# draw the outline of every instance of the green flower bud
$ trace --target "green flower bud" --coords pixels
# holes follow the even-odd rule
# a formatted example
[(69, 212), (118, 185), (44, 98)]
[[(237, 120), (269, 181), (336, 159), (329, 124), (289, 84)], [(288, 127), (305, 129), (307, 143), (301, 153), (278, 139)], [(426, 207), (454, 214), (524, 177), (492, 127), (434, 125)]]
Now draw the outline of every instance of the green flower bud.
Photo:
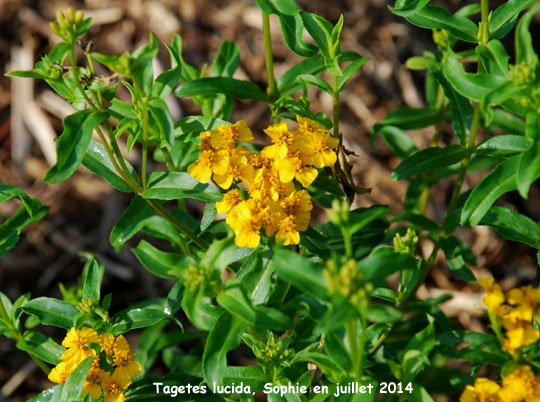
[(444, 49), (449, 48), (451, 44), (451, 39), (447, 31), (445, 30), (433, 30), (433, 40), (434, 42), (439, 48)]
[(345, 225), (343, 224), (348, 224), (349, 218), (349, 214), (350, 204), (346, 200), (334, 199), (332, 203), (332, 208), (327, 211), (328, 216), (331, 222), (338, 226)]
[(419, 239), (416, 233), (412, 228), (408, 228), (406, 233), (403, 239), (397, 232), (394, 238), (394, 248), (397, 253), (413, 255), (415, 252)]
[(510, 65), (509, 68), (510, 72), (510, 76), (514, 84), (521, 86), (527, 86), (533, 83), (535, 79), (535, 74), (533, 70), (532, 70), (530, 66), (524, 63), (521, 63), (516, 65)]

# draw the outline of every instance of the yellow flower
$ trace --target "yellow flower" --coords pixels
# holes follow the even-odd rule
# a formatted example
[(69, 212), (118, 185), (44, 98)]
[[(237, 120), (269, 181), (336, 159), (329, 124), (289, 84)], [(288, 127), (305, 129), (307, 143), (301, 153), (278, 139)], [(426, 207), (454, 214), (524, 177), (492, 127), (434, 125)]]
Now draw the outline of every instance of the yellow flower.
[(230, 124), (226, 125), (220, 125), (215, 132), (212, 132), (210, 140), (211, 145), (215, 148), (223, 148), (234, 147), (236, 141), (253, 141), (253, 136), (252, 132), (246, 125), (245, 121), (241, 120), (233, 125)]
[(300, 240), (299, 233), (297, 229), (297, 224), (295, 218), (291, 216), (287, 216), (286, 218), (282, 219), (279, 223), (279, 228), (277, 232), (275, 237), (277, 242), (284, 241), (283, 245), (288, 246), (286, 245), (293, 244), (298, 244)]
[(64, 384), (69, 376), (76, 367), (77, 366), (70, 362), (65, 362), (61, 361), (57, 366), (52, 369), (48, 375), (48, 379), (53, 382), (60, 384)]
[(90, 368), (83, 386), (82, 392), (82, 396), (89, 394), (93, 400), (98, 400), (101, 396), (102, 390), (100, 385), (102, 376), (104, 375), (105, 371), (100, 368), (99, 363), (99, 358), (96, 356), (93, 360), (92, 364)]
[(235, 244), (240, 247), (256, 248), (260, 242), (260, 229), (263, 224), (254, 207), (255, 200), (249, 200), (247, 201), (243, 201), (233, 208), (231, 212), (227, 216), (226, 220), (235, 233)]
[(288, 195), (294, 191), (295, 189), (293, 182), (284, 183), (280, 181), (278, 169), (272, 168), (268, 168), (264, 167), (258, 170), (254, 176), (253, 182), (248, 185), (248, 192), (252, 198), (265, 202), (269, 200), (277, 201), (281, 195)]
[(326, 128), (321, 124), (313, 120), (301, 116), (297, 116), (298, 127), (296, 131), (299, 135), (305, 134), (308, 133), (312, 133), (319, 130), (326, 130)]
[(109, 333), (105, 333), (100, 336), (100, 338), (99, 343), (101, 347), (101, 351), (105, 353), (109, 356), (112, 356), (115, 343), (115, 339), (113, 335)]
[(526, 365), (523, 365), (502, 379), (502, 386), (497, 395), (498, 397), (497, 402), (515, 402), (530, 401), (533, 396), (534, 398), (534, 391), (536, 380), (534, 375), (530, 367)]
[(504, 310), (501, 305), (504, 301), (504, 295), (500, 286), (500, 285), (494, 283), (494, 278), (483, 278), (478, 280), (478, 282), (485, 290), (488, 294), (482, 300), (484, 305), (488, 308), (496, 312), (496, 314), (501, 315)]
[(214, 150), (205, 150), (199, 154), (198, 158), (196, 162), (189, 165), (187, 170), (189, 174), (193, 177), (198, 181), (202, 183), (207, 183), (210, 179), (212, 175), (212, 168), (216, 165), (218, 156)]
[(530, 285), (517, 289), (513, 289), (509, 291), (508, 303), (512, 305), (518, 305), (511, 310), (512, 318), (530, 322), (533, 320), (534, 312), (537, 308), (540, 301), (540, 289), (535, 289)]
[(233, 182), (241, 180), (247, 183), (249, 183), (253, 181), (254, 170), (252, 166), (247, 163), (246, 151), (244, 147), (239, 146), (229, 153), (226, 151), (220, 151), (220, 157), (224, 161), (214, 168), (214, 176), (213, 178), (216, 184), (225, 189), (227, 189), (231, 186)]
[(281, 159), (285, 158), (293, 144), (293, 134), (289, 131), (285, 122), (281, 122), (270, 126), (264, 130), (266, 134), (270, 136), (272, 140), (273, 145), (265, 147), (262, 151), (262, 155), (268, 158), (273, 159)]
[(242, 201), (240, 195), (239, 190), (233, 189), (225, 193), (222, 201), (216, 202), (216, 209), (219, 214), (226, 214)]
[(300, 190), (302, 191), (295, 192), (284, 198), (279, 201), (281, 207), (286, 215), (294, 217), (296, 224), (296, 228), (300, 231), (305, 231), (309, 225), (310, 219), (310, 211), (314, 208), (309, 193), (305, 190)]
[(475, 386), (467, 385), (464, 391), (460, 397), (460, 402), (495, 402), (499, 400), (495, 398), (500, 387), (497, 383), (488, 379), (484, 378), (476, 378), (474, 385)]
[(133, 361), (135, 354), (131, 352), (130, 346), (124, 336), (120, 335), (116, 340), (114, 347), (113, 354), (113, 366), (116, 366), (114, 373), (116, 375), (120, 378), (130, 379), (138, 375), (141, 371), (141, 366), (139, 362)]
[(125, 396), (122, 389), (130, 385), (132, 381), (129, 379), (124, 378), (120, 376), (115, 372), (112, 376), (108, 372), (104, 372), (101, 378), (102, 386), (103, 390), (106, 394), (103, 402), (125, 402)]
[(299, 153), (288, 154), (285, 159), (276, 160), (274, 164), (279, 173), (280, 182), (286, 183), (290, 182), (295, 178), (301, 183), (303, 187), (307, 187), (316, 179), (318, 172), (315, 168), (307, 167), (305, 163), (301, 158)]
[(503, 325), (506, 329), (505, 338), (503, 338), (503, 350), (512, 353), (517, 349), (522, 346), (526, 346), (535, 342), (540, 338), (540, 331), (539, 331), (530, 325), (526, 324), (518, 326), (503, 318)]
[(79, 330), (72, 328), (71, 329), (63, 340), (62, 345), (68, 349), (61, 355), (61, 360), (65, 362), (70, 361), (76, 366), (86, 358), (92, 356), (96, 353), (94, 349), (89, 348), (89, 343), (99, 343), (100, 338), (96, 331), (90, 328), (83, 328)]
[(306, 160), (308, 164), (310, 164), (318, 168), (334, 165), (337, 160), (337, 154), (332, 150), (339, 145), (339, 139), (332, 137), (327, 130), (317, 130), (317, 131), (304, 135), (299, 142), (298, 146), (300, 151), (307, 156)]
[(213, 132), (211, 131), (205, 131), (200, 133), (200, 142), (199, 149), (204, 151), (209, 150), (213, 150), (213, 148), (211, 144), (211, 136)]

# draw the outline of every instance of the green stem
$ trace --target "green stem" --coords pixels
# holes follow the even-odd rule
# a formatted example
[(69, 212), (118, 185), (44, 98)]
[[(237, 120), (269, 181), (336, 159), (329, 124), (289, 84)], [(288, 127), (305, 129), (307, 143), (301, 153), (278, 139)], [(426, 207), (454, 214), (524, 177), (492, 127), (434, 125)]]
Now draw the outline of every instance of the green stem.
[(76, 86), (79, 90), (91, 109), (95, 110), (97, 109), (93, 102), (89, 98), (85, 91), (82, 87), (80, 80), (76, 59), (75, 52), (75, 47), (73, 43), (69, 52), (69, 54), (71, 67), (74, 80)]
[(185, 224), (180, 221), (169, 212), (163, 208), (160, 204), (155, 201), (150, 199), (146, 199), (147, 202), (163, 217), (176, 227), (180, 231), (186, 235), (189, 239), (201, 249), (204, 250), (208, 249), (208, 245), (203, 239), (199, 238), (194, 234), (191, 231)]
[(273, 102), (277, 97), (277, 89), (273, 65), (273, 59), (271, 38), (270, 27), (269, 15), (262, 13), (263, 21), (263, 32), (264, 42), (265, 58), (267, 73), (268, 85), (267, 89), (267, 93), (269, 97)]
[(333, 92), (332, 96), (333, 102), (333, 129), (334, 137), (339, 138), (341, 146), (342, 142), (342, 137), (340, 132), (339, 121), (339, 78), (337, 75), (333, 75)]
[(376, 342), (374, 346), (370, 349), (368, 353), (372, 353), (377, 350), (379, 346), (383, 343), (390, 333), (393, 327), (394, 323), (390, 322), (391, 323), (387, 323), (387, 325), (384, 331)]
[(169, 150), (165, 147), (164, 146), (161, 150), (164, 156), (167, 166), (170, 171), (178, 171), (178, 169), (175, 164), (171, 154), (170, 154)]
[(367, 309), (360, 312), (361, 326), (362, 331), (360, 338), (359, 354), (358, 363), (358, 378), (361, 379), (363, 374), (363, 361), (365, 352), (365, 348), (367, 337), (367, 322), (366, 313)]
[(357, 318), (350, 320), (346, 325), (346, 330), (353, 366), (353, 375), (360, 377), (361, 366), (359, 350), (357, 339)]
[(148, 109), (145, 107), (143, 111), (143, 132), (142, 155), (142, 164), (141, 175), (143, 190), (146, 190), (147, 186), (147, 167), (148, 145)]

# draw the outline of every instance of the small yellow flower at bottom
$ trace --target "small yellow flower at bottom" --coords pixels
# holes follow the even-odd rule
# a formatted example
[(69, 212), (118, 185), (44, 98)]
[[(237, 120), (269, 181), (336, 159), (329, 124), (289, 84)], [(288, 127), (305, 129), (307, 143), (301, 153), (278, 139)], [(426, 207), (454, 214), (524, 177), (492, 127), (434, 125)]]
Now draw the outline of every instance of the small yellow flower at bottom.
[(499, 284), (494, 283), (494, 278), (483, 278), (478, 280), (478, 282), (485, 290), (487, 294), (483, 299), (483, 304), (488, 308), (494, 311), (499, 315), (503, 313), (501, 305), (504, 301), (504, 295), (502, 289)]
[(460, 402), (493, 402), (497, 401), (496, 396), (500, 388), (500, 386), (495, 382), (485, 378), (477, 378), (473, 386), (467, 385), (464, 391), (460, 397)]
[(60, 362), (57, 366), (52, 369), (48, 375), (48, 379), (53, 382), (59, 384), (64, 384), (69, 376), (75, 368), (72, 363)]
[(130, 385), (132, 381), (129, 379), (123, 378), (115, 373), (111, 376), (109, 373), (105, 372), (101, 377), (102, 387), (105, 394), (104, 402), (125, 402), (125, 396), (122, 389)]

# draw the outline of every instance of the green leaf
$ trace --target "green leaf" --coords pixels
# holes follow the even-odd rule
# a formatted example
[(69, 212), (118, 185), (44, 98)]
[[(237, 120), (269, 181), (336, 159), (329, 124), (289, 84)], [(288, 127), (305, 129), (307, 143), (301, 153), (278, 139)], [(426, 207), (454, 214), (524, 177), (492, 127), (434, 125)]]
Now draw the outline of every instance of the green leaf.
[(239, 50), (237, 45), (233, 42), (229, 41), (224, 41), (220, 46), (217, 57), (212, 64), (210, 70), (209, 77), (232, 77), (237, 68), (239, 64)]
[(60, 395), (62, 392), (63, 385), (57, 385), (53, 387), (43, 391), (40, 394), (29, 400), (26, 402), (60, 402)]
[(440, 7), (432, 5), (427, 5), (424, 7), (419, 9), (413, 14), (405, 18), (408, 20), (408, 21), (417, 26), (430, 29), (443, 29), (448, 31), (453, 36), (464, 41), (472, 43), (478, 43), (478, 28), (476, 24), (469, 19), (465, 17), (457, 15), (453, 15), (449, 13), (444, 9)]
[(493, 229), (503, 237), (508, 240), (520, 242), (540, 250), (540, 225), (533, 220), (517, 212), (504, 207), (492, 206), (477, 225), (483, 225), (488, 226)]
[(206, 342), (202, 361), (204, 377), (208, 384), (214, 383), (219, 384), (223, 383), (224, 372), (227, 365), (227, 352), (236, 348), (240, 344), (242, 335), (247, 327), (246, 323), (225, 310), (219, 317), (211, 329)]
[(515, 35), (515, 52), (516, 64), (524, 63), (530, 67), (534, 71), (539, 62), (538, 57), (533, 46), (532, 37), (529, 29), (532, 19), (540, 9), (540, 3), (523, 15), (523, 16), (518, 23)]
[(207, 184), (200, 183), (186, 172), (151, 172), (148, 182), (148, 188), (143, 193), (141, 197), (151, 199), (168, 200), (188, 198), (196, 199), (207, 202), (214, 202), (222, 200), (222, 195), (213, 187)]
[(166, 45), (170, 55), (171, 63), (171, 69), (163, 72), (157, 77), (152, 85), (152, 96), (157, 97), (164, 99), (170, 94), (179, 82), (182, 75), (182, 62), (181, 58), (172, 47)]
[(343, 69), (343, 75), (338, 77), (338, 90), (340, 94), (346, 85), (357, 71), (370, 59), (366, 57), (362, 57), (353, 61)]
[(117, 336), (134, 329), (149, 327), (158, 323), (163, 320), (170, 318), (168, 314), (160, 310), (149, 308), (136, 308), (132, 309), (128, 309), (122, 310), (113, 316), (110, 321), (110, 331), (113, 335)]
[(175, 90), (175, 95), (179, 97), (208, 96), (213, 96), (218, 93), (235, 96), (245, 99), (253, 99), (263, 101), (268, 101), (266, 94), (255, 84), (249, 81), (244, 81), (235, 79), (228, 77), (207, 77), (185, 82)]
[(258, 366), (228, 366), (224, 368), (223, 383), (225, 385), (237, 385), (241, 382), (253, 389), (262, 390), (267, 381), (267, 377), (262, 368)]
[(192, 324), (199, 329), (205, 331), (209, 331), (215, 323), (219, 315), (223, 310), (222, 308), (212, 305), (209, 298), (204, 296), (204, 290), (202, 287), (196, 288), (187, 287), (184, 291), (182, 302), (182, 307), (186, 315)]
[(402, 361), (402, 367), (405, 374), (403, 381), (408, 382), (414, 380), (423, 369), (426, 364), (429, 364), (428, 356), (431, 351), (436, 346), (435, 329), (433, 323), (434, 319), (428, 316), (430, 318), (428, 326), (414, 336), (407, 345), (404, 351)]
[(484, 66), (485, 70), (489, 73), (497, 74), (502, 76), (509, 77), (508, 62), (510, 57), (507, 52), (503, 44), (499, 40), (493, 39), (485, 45), (481, 44), (476, 47), (475, 51)]
[(184, 282), (186, 277), (186, 272), (190, 264), (196, 265), (196, 261), (191, 257), (179, 254), (161, 251), (153, 246), (145, 240), (141, 240), (137, 246), (131, 250), (140, 263), (151, 273), (161, 278), (174, 279), (182, 279)]
[(365, 281), (372, 282), (376, 284), (382, 281), (391, 274), (400, 270), (409, 269), (416, 269), (418, 265), (418, 261), (409, 255), (405, 254), (396, 253), (392, 247), (381, 247), (373, 251), (370, 256), (359, 261), (358, 264), (359, 269), (363, 272), (363, 277)]
[(330, 60), (334, 59), (336, 55), (332, 45), (331, 33), (333, 29), (332, 24), (321, 16), (315, 14), (304, 12), (299, 12), (306, 29), (318, 46), (325, 60)]
[(102, 279), (104, 274), (104, 268), (100, 261), (95, 258), (92, 254), (83, 254), (88, 260), (85, 265), (83, 269), (83, 286), (82, 299), (86, 300), (90, 299), (96, 302), (100, 300), (100, 295)]
[(403, 313), (390, 306), (377, 303), (371, 303), (368, 310), (366, 314), (367, 319), (371, 322), (395, 322), (401, 320), (403, 317)]
[[(438, 336), (437, 340), (439, 344), (438, 349), (442, 354), (449, 357), (481, 364), (489, 364), (497, 366), (502, 366), (511, 357), (500, 349), (500, 342), (495, 335), (470, 331), (449, 331)], [(465, 343), (469, 346), (457, 349), (456, 346)]]
[(444, 75), (458, 93), (477, 102), (482, 101), (485, 96), (505, 82), (507, 78), (494, 74), (483, 74), (469, 73), (465, 72), (458, 60), (453, 58), (449, 58), (443, 67), (443, 71)]
[(489, 29), (491, 38), (500, 39), (506, 35), (511, 30), (515, 23), (520, 12), (537, 2), (537, 0), (508, 0), (492, 12), (489, 21)]
[(286, 315), (277, 310), (265, 307), (254, 306), (247, 295), (241, 281), (230, 280), (225, 283), (223, 292), (217, 296), (217, 301), (223, 308), (247, 323), (256, 327), (271, 329), (278, 331), (284, 331), (292, 327), (292, 320)]
[(216, 204), (214, 203), (206, 203), (201, 220), (200, 228), (201, 232), (205, 231), (212, 223), (217, 215)]
[(191, 139), (195, 135), (199, 135), (202, 131), (215, 130), (218, 126), (223, 125), (230, 124), (230, 123), (224, 120), (213, 117), (207, 116), (188, 116), (177, 121), (174, 125), (174, 138), (187, 137), (187, 139)]
[(164, 147), (168, 145), (172, 145), (174, 141), (174, 131), (173, 122), (167, 105), (163, 99), (159, 98), (151, 98), (148, 102), (148, 106), (152, 117), (155, 121), (159, 129), (159, 135), (161, 146)]
[[(126, 181), (118, 174), (103, 145), (91, 139), (90, 143), (82, 160), (82, 164), (88, 169), (108, 182), (111, 186), (120, 191), (129, 193), (133, 191)], [(134, 168), (126, 161), (128, 168), (131, 173), (133, 178), (138, 182), (138, 176)]]
[(321, 55), (317, 54), (301, 61), (294, 65), (282, 75), (279, 78), (277, 82), (278, 91), (283, 96), (289, 95), (297, 90), (302, 89), (300, 85), (295, 83), (298, 76), (302, 74), (317, 75), (326, 69), (324, 59)]
[(517, 187), (522, 197), (527, 198), (530, 186), (540, 177), (540, 119), (537, 112), (529, 112), (526, 117), (526, 125), (525, 132), (526, 138), (532, 142), (532, 146), (524, 152), (522, 154), (519, 158), (518, 170), (516, 178), (517, 182)]
[(450, 166), (461, 161), (466, 155), (466, 150), (459, 145), (455, 144), (442, 148), (438, 147), (434, 147), (423, 149), (409, 157), (399, 164), (392, 173), (392, 180), (400, 180), (443, 167)]
[(461, 144), (465, 144), (469, 136), (469, 133), (472, 122), (473, 109), (468, 99), (461, 95), (454, 89), (452, 84), (445, 77), (440, 68), (436, 67), (431, 70), (432, 73), (441, 86), (446, 97), (449, 101), (452, 114), (452, 124), (455, 132)]
[(419, 10), (426, 6), (430, 0), (396, 0), (395, 7), (388, 6), (391, 12), (397, 15), (404, 17), (410, 16), (415, 14)]
[(434, 62), (435, 64), (435, 59), (432, 57), (418, 56), (413, 56), (415, 57), (411, 57), (406, 60), (405, 67), (410, 70), (424, 70), (428, 69), (433, 66)]
[(117, 221), (112, 229), (110, 236), (110, 243), (116, 250), (118, 252), (122, 250), (126, 242), (136, 234), (145, 226), (146, 222), (154, 213), (154, 209), (149, 205), (147, 201), (137, 195), (132, 198), (130, 203)]
[(391, 125), (384, 125), (379, 131), (380, 135), (393, 152), (399, 159), (403, 160), (407, 158), (418, 151), (418, 149), (409, 136), (403, 131), (399, 128)]
[(439, 238), (439, 243), (441, 247), (444, 252), (447, 262), (451, 270), (462, 280), (468, 282), (475, 282), (476, 280), (474, 275), (467, 266), (464, 259), (463, 255), (463, 251), (456, 237), (452, 236), (447, 237), (443, 237)]
[(78, 401), (80, 396), (82, 392), (83, 386), (90, 368), (93, 360), (92, 357), (88, 357), (80, 363), (73, 371), (69, 376), (64, 385), (60, 399), (63, 401)]
[(324, 92), (331, 94), (334, 92), (328, 83), (322, 79), (316, 76), (307, 74), (303, 74), (298, 76), (298, 80), (301, 82), (305, 82), (305, 83), (313, 86)]
[(290, 251), (284, 250), (276, 250), (271, 265), (280, 278), (291, 283), (304, 292), (313, 296), (319, 299), (324, 299), (327, 293), (326, 286), (326, 282), (322, 274), (322, 267), (299, 255)]
[(514, 156), (527, 150), (531, 146), (532, 142), (526, 138), (520, 135), (498, 135), (496, 136), (488, 137), (477, 146), (475, 150), (475, 153), (489, 156), (507, 158)]
[(345, 374), (344, 369), (337, 364), (333, 359), (326, 355), (319, 352), (310, 351), (306, 349), (296, 354), (291, 363), (297, 363), (301, 362), (314, 363), (327, 375), (331, 378), (339, 378)]
[(411, 130), (430, 126), (436, 123), (440, 118), (440, 111), (436, 108), (428, 108), (418, 109), (403, 107), (395, 110), (390, 113), (382, 120), (379, 123), (375, 124), (372, 130), (372, 134), (379, 132), (383, 127), (388, 125), (397, 127), (403, 130)]
[(487, 128), (491, 131), (498, 130), (502, 130), (508, 133), (512, 133), (524, 135), (525, 131), (525, 125), (524, 120), (519, 117), (505, 110), (498, 108), (491, 109), (492, 115), (492, 119)]
[(57, 146), (57, 161), (55, 165), (49, 169), (44, 179), (45, 182), (53, 184), (61, 182), (71, 176), (82, 161), (90, 142), (94, 128), (99, 124), (108, 118), (108, 113), (103, 111), (97, 112), (93, 112), (89, 110), (82, 110), (65, 118), (63, 122), (64, 130), (59, 138)]
[(69, 303), (52, 298), (42, 297), (38, 297), (27, 302), (21, 309), (25, 312), (38, 318), (42, 324), (60, 327), (66, 329), (70, 329), (73, 325), (75, 319), (79, 314), (79, 312), (75, 306)]
[(24, 339), (16, 343), (17, 348), (30, 354), (52, 365), (57, 365), (60, 361), (60, 356), (65, 352), (65, 348), (59, 345), (49, 337), (36, 331), (27, 331), (24, 335)]
[(516, 174), (519, 161), (518, 157), (513, 157), (497, 165), (471, 192), (462, 210), (461, 219), (461, 224), (477, 225), (496, 200), (503, 194), (516, 189)]

